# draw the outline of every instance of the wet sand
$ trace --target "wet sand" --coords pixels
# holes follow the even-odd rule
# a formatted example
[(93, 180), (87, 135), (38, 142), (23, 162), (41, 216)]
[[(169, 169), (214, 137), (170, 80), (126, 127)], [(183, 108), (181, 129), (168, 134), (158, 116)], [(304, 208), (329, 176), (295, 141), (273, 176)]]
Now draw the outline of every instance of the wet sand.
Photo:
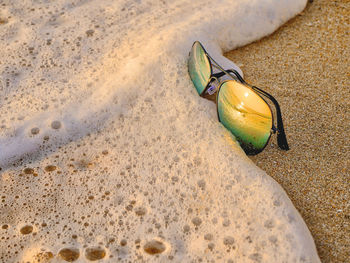
[(349, 33), (350, 1), (335, 1), (321, 0), (310, 3), (302, 13), (287, 23), (273, 34), (259, 41), (227, 53), (226, 56), (235, 62), (243, 71), (248, 82), (264, 89), (276, 97), (281, 106), (287, 135), (291, 150), (285, 153), (277, 148), (275, 135), (270, 145), (260, 154), (250, 159), (282, 185), (307, 224), (314, 238), (322, 262), (350, 262), (350, 143), (349, 139), (350, 123), (350, 112), (349, 49), (350, 43)]

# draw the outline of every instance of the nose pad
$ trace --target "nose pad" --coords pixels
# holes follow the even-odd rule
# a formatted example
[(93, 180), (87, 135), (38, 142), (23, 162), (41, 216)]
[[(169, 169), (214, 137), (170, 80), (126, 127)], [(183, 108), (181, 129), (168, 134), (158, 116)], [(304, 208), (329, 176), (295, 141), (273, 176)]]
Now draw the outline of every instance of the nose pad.
[(209, 85), (208, 89), (207, 90), (208, 95), (212, 95), (217, 91), (219, 84), (219, 83), (218, 79), (214, 78), (213, 78)]

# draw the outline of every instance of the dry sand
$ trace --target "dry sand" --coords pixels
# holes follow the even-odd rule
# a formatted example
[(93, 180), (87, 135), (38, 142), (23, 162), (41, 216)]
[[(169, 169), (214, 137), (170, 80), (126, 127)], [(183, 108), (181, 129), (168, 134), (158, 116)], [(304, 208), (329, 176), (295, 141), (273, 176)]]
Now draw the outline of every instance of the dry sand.
[(349, 47), (349, 29), (350, 5), (348, 0), (339, 1), (319, 0), (308, 4), (304, 11), (273, 34), (259, 41), (226, 54), (226, 56), (239, 65), (245, 74), (246, 80), (250, 83), (262, 87), (276, 97), (281, 105), (286, 130), (291, 150), (285, 153), (277, 149), (276, 138), (272, 139), (272, 144), (260, 154), (250, 158), (258, 165), (282, 185), (306, 222), (314, 238), (322, 262), (350, 262), (350, 164), (350, 145), (349, 141), (350, 115)]

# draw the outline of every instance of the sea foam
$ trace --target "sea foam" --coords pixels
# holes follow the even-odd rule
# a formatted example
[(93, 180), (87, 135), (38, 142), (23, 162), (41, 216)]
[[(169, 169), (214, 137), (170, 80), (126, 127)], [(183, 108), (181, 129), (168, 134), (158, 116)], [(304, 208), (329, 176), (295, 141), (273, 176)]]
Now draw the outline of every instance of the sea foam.
[(105, 0), (55, 1), (33, 1), (21, 0), (0, 2), (0, 46), (1, 50), (0, 71), (0, 155), (1, 179), (0, 232), (1, 262), (88, 262), (98, 260), (102, 262), (133, 261), (166, 262), (319, 262), (313, 240), (304, 222), (280, 186), (247, 158), (233, 137), (217, 120), (215, 105), (197, 95), (187, 71), (188, 53), (194, 40), (200, 40), (211, 55), (226, 68), (240, 69), (221, 54), (271, 33), (305, 7), (306, 0), (166, 1), (109, 1)]

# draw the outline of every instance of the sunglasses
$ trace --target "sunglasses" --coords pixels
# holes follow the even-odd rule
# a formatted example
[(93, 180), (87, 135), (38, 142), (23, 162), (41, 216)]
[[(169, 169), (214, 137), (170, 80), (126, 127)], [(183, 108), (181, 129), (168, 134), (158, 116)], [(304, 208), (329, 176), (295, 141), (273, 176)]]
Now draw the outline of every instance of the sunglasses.
[[(259, 153), (265, 148), (269, 141), (272, 134), (277, 133), (277, 138), (278, 146), (284, 150), (289, 150), (282, 119), (280, 107), (276, 99), (268, 93), (257, 87), (248, 84), (235, 69), (225, 70), (208, 54), (200, 42), (195, 41), (189, 54), (188, 67), (190, 77), (197, 91), (200, 96), (216, 102), (218, 119), (236, 138), (240, 145), (247, 155), (254, 155)], [(277, 119), (277, 129), (273, 123), (275, 118), (271, 108), (265, 99), (268, 99), (274, 105)], [(213, 67), (219, 72), (213, 74)]]

